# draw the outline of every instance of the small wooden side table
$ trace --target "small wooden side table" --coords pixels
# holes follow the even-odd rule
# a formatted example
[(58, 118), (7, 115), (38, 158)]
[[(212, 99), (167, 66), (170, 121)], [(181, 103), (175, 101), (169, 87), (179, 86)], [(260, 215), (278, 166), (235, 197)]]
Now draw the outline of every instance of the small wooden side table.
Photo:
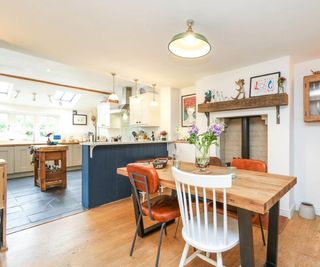
[[(33, 146), (34, 152), (35, 153), (34, 158), (35, 159), (34, 164), (34, 182), (36, 186), (40, 186), (41, 191), (45, 191), (49, 188), (54, 187), (59, 187), (66, 188), (67, 184), (67, 179), (66, 164), (67, 160), (66, 155), (66, 151), (68, 150), (68, 146), (64, 145), (40, 145), (38, 146)], [(56, 166), (59, 167), (55, 170), (50, 170), (46, 168), (46, 161), (48, 164), (48, 161), (53, 161)]]
[(0, 251), (4, 251), (7, 250), (6, 237), (6, 223), (7, 203), (7, 164), (5, 160), (0, 159)]

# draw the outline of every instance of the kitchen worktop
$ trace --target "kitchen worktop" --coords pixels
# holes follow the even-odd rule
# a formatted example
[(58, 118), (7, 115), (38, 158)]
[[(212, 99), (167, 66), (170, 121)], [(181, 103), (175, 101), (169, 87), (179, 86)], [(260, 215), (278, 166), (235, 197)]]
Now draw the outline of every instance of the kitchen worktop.
[(81, 145), (96, 146), (116, 145), (120, 145), (143, 144), (149, 144), (166, 143), (171, 143), (174, 141), (128, 141), (126, 142), (87, 142), (81, 143)]
[[(18, 141), (12, 140), (14, 141), (0, 141), (0, 147), (17, 146), (23, 146), (40, 145), (44, 145), (48, 144), (45, 142), (41, 142), (25, 141)], [(62, 145), (66, 145), (79, 144), (79, 142), (74, 141), (72, 142), (60, 142), (57, 144)]]

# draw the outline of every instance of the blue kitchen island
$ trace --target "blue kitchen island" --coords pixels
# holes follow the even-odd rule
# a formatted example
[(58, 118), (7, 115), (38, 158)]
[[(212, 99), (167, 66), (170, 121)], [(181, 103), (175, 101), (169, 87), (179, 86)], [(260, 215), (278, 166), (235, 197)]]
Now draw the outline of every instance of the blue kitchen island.
[(82, 143), (82, 204), (84, 208), (92, 208), (128, 197), (131, 195), (131, 190), (128, 178), (117, 174), (117, 168), (125, 166), (130, 163), (143, 159), (147, 159), (168, 156), (168, 145), (170, 142), (159, 141), (157, 142), (121, 142), (117, 143), (101, 142)]

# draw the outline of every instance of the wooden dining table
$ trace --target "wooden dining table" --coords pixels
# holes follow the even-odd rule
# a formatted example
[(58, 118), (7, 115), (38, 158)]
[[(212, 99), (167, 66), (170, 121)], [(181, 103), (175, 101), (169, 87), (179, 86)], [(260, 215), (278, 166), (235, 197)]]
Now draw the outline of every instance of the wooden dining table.
[[(250, 267), (255, 267), (253, 243), (252, 218), (252, 213), (255, 212), (261, 214), (269, 213), (268, 230), (268, 237), (266, 261), (264, 266), (268, 267), (277, 266), (278, 240), (279, 206), (280, 199), (295, 185), (297, 181), (296, 177), (276, 174), (250, 171), (224, 167), (208, 166), (206, 175), (234, 174), (234, 178), (232, 182), (232, 187), (227, 190), (227, 204), (237, 208), (240, 245), (241, 266)], [(175, 191), (175, 182), (172, 173), (172, 161), (169, 161), (167, 166), (163, 169), (157, 170), (160, 181), (160, 185), (172, 189), (173, 194)], [(193, 172), (197, 171), (196, 164), (181, 162), (179, 168), (180, 169), (187, 172)], [(154, 225), (145, 229), (142, 222), (139, 231), (139, 236), (143, 236), (157, 229), (158, 225)], [(118, 175), (128, 176), (127, 167), (122, 167), (117, 169)], [(134, 206), (136, 221), (138, 220), (139, 213), (137, 204), (132, 197)], [(223, 198), (222, 191), (217, 190), (217, 201), (222, 202)], [(206, 198), (210, 199), (209, 194)]]

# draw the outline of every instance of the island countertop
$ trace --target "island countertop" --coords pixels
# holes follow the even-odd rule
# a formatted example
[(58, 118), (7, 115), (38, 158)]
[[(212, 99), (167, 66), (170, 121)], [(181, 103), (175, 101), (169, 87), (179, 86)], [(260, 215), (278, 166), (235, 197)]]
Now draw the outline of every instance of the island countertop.
[(81, 143), (81, 145), (96, 146), (116, 145), (123, 145), (140, 144), (149, 144), (166, 143), (172, 143), (175, 141), (162, 141), (158, 140), (160, 141), (133, 141), (115, 142), (87, 142)]

